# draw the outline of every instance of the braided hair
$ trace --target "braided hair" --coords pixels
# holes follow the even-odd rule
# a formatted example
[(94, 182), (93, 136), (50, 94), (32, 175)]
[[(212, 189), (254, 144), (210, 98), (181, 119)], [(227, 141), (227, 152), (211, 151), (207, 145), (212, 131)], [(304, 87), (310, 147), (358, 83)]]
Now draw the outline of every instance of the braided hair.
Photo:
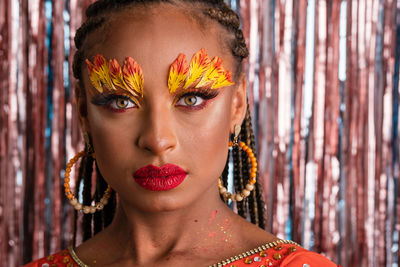
[[(73, 67), (73, 73), (75, 78), (82, 82), (82, 66), (85, 59), (86, 41), (89, 35), (97, 31), (107, 23), (108, 14), (121, 11), (136, 5), (143, 5), (157, 3), (168, 3), (175, 4), (178, 2), (189, 5), (197, 4), (204, 16), (219, 23), (227, 31), (226, 42), (237, 64), (236, 75), (240, 73), (243, 59), (249, 55), (242, 31), (240, 28), (240, 20), (238, 15), (222, 0), (99, 0), (90, 5), (86, 11), (86, 15), (87, 19), (77, 31), (74, 39), (77, 50), (74, 56)], [(107, 185), (96, 164), (90, 156), (85, 156), (82, 160), (79, 168), (77, 184), (83, 183), (83, 205), (89, 205), (94, 201), (98, 201), (105, 190)], [(222, 183), (226, 188), (228, 182), (229, 164), (231, 160), (233, 163), (233, 179), (236, 192), (240, 192), (246, 185), (251, 165), (246, 153), (235, 146), (232, 150), (232, 158), (229, 153), (225, 167), (221, 177)], [(116, 204), (116, 195), (113, 191), (108, 203), (103, 210), (94, 214), (84, 214), (82, 223), (83, 237), (84, 241), (100, 231), (111, 223), (115, 212)], [(264, 205), (260, 184), (259, 185), (258, 180), (250, 196), (237, 204), (238, 215), (248, 219), (252, 222), (265, 230)], [(246, 116), (242, 124), (242, 129), (239, 138), (249, 146), (255, 154), (255, 140), (250, 117), (249, 106), (247, 106)], [(93, 196), (91, 191), (93, 166), (95, 169), (96, 189)], [(75, 211), (74, 244), (76, 240), (77, 224), (77, 215)], [(84, 94), (84, 87), (81, 86), (82, 94)], [(77, 186), (77, 191), (81, 186)]]

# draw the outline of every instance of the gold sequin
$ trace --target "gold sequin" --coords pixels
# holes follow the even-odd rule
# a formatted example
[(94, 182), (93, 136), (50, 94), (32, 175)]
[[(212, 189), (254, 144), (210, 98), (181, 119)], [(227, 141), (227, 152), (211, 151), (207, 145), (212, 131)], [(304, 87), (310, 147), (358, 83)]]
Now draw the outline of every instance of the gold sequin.
[(273, 248), (277, 251), (278, 251), (282, 250), (282, 246), (280, 245), (278, 245)]
[(253, 262), (251, 258), (246, 258), (244, 262), (246, 263), (244, 264), (251, 264)]
[(273, 256), (274, 259), (276, 260), (280, 260), (282, 257), (283, 256), (279, 253), (275, 253)]
[(68, 263), (70, 260), (68, 256), (67, 256), (63, 258), (63, 263)]
[(265, 263), (269, 265), (267, 266), (272, 266), (273, 265), (273, 261), (270, 259), (266, 259)]
[(66, 251), (62, 251), (60, 254), (63, 256), (66, 256), (68, 253)]
[(54, 260), (54, 256), (52, 255), (50, 256), (48, 256), (47, 259), (49, 261), (53, 261)]
[(51, 267), (58, 267), (58, 265), (56, 264), (52, 264)]
[(68, 262), (67, 267), (74, 267), (74, 264), (73, 263), (69, 263)]
[(292, 246), (293, 247), (289, 247), (286, 253), (286, 255), (288, 255), (293, 252), (297, 250), (296, 247)]
[(268, 254), (264, 251), (261, 251), (259, 254), (260, 257), (266, 257), (267, 255)]

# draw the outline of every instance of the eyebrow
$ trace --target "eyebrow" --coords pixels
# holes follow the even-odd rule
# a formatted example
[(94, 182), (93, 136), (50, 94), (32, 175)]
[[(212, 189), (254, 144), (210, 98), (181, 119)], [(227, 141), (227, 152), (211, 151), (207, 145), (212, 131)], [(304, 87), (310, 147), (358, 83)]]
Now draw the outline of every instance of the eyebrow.
[(105, 90), (111, 92), (122, 90), (126, 91), (135, 96), (143, 97), (143, 74), (140, 65), (131, 57), (126, 57), (122, 68), (116, 59), (111, 59), (107, 61), (104, 56), (99, 54), (94, 57), (93, 63), (86, 59), (86, 62), (90, 80), (95, 89), (101, 94)]
[[(226, 70), (222, 63), (222, 59), (216, 56), (211, 60), (207, 54), (206, 49), (202, 48), (197, 52), (193, 56), (188, 66), (186, 55), (180, 53), (170, 67), (168, 79), (168, 88), (170, 93), (196, 89), (201, 90), (212, 90), (236, 84), (231, 79), (231, 72)], [(93, 63), (87, 58), (86, 62), (91, 83), (96, 90), (100, 93), (107, 91), (111, 93), (121, 90), (125, 91), (136, 97), (143, 97), (143, 85), (144, 81), (141, 66), (131, 57), (126, 57), (122, 67), (115, 58), (108, 60), (102, 55), (98, 53), (93, 59)]]
[(203, 48), (193, 55), (189, 67), (187, 63), (186, 55), (180, 53), (171, 65), (168, 80), (168, 86), (170, 93), (191, 88), (195, 88), (216, 89), (222, 87), (233, 85), (234, 83), (231, 79), (231, 72), (226, 70), (225, 69), (222, 64), (222, 59), (218, 57), (215, 57), (211, 60), (208, 56), (205, 49)]

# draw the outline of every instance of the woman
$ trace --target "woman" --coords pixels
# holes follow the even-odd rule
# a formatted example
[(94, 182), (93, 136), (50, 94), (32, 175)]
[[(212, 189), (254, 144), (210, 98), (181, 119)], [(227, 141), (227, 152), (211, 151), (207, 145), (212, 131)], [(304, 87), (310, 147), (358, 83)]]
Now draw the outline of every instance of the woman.
[[(65, 179), (66, 195), (76, 210), (82, 210), (84, 214), (84, 243), (75, 248), (70, 248), (27, 265), (34, 266), (223, 266), (337, 266), (324, 257), (303, 249), (293, 242), (281, 240), (260, 228), (264, 228), (263, 204), (257, 177), (257, 164), (254, 153), (254, 140), (246, 99), (246, 83), (241, 64), (248, 54), (237, 16), (223, 1), (200, 0), (196, 1), (98, 1), (87, 9), (87, 20), (78, 31), (75, 40), (78, 49), (74, 61), (74, 75), (79, 81), (76, 96), (80, 120), (86, 143), (85, 151), (78, 154), (68, 164)], [(79, 203), (78, 197), (72, 194), (69, 184), (69, 172), (82, 156), (78, 180), (84, 180), (84, 204)], [(227, 159), (230, 145), (233, 153), (235, 188), (236, 194), (229, 194), (226, 189), (228, 169)], [(94, 204), (91, 198), (91, 177), (93, 161), (98, 176)], [(238, 216), (226, 204), (227, 200), (237, 202)], [(253, 223), (245, 220), (248, 212)], [(92, 222), (96, 234), (92, 237)]]

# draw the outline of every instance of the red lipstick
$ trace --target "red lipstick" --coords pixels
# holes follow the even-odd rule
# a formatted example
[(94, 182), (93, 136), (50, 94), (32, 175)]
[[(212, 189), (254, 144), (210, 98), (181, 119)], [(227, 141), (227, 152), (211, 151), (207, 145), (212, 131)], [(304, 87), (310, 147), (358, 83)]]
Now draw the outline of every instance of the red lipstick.
[(165, 191), (170, 190), (176, 187), (183, 182), (187, 174), (183, 169), (178, 166), (171, 164), (166, 164), (160, 167), (152, 165), (148, 165), (141, 168), (137, 170), (134, 174), (134, 179), (139, 185), (148, 190), (155, 191)]

